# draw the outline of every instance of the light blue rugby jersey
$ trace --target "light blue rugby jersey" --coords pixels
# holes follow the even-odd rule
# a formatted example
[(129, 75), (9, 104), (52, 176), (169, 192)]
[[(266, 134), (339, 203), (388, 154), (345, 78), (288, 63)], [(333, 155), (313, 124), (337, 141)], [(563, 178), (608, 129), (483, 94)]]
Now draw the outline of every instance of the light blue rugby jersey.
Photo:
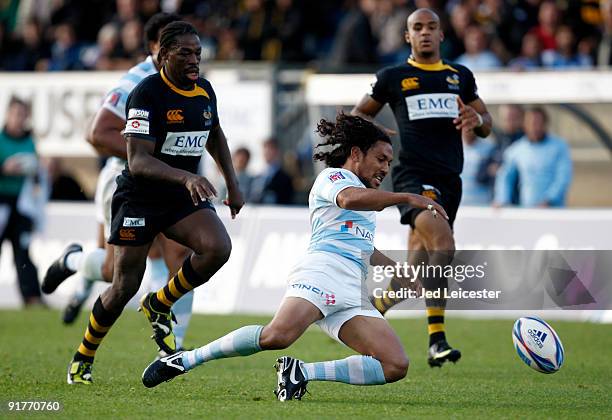
[(370, 257), (374, 249), (374, 235), (376, 227), (376, 216), (375, 211), (358, 211), (342, 209), (336, 204), (336, 198), (341, 191), (349, 187), (366, 188), (359, 178), (349, 170), (338, 168), (326, 168), (318, 176), (310, 192), (309, 199), (309, 204), (311, 228), (311, 239), (308, 252), (323, 251), (333, 253), (357, 263), (364, 273), (367, 272)]
[[(148, 56), (145, 60), (132, 67), (127, 73), (122, 76), (117, 85), (109, 91), (103, 103), (103, 107), (124, 120), (126, 119), (126, 107), (127, 99), (132, 90), (144, 79), (149, 76), (158, 72), (154, 64), (152, 57)], [(113, 163), (124, 165), (126, 161), (113, 156), (109, 161), (114, 161)]]

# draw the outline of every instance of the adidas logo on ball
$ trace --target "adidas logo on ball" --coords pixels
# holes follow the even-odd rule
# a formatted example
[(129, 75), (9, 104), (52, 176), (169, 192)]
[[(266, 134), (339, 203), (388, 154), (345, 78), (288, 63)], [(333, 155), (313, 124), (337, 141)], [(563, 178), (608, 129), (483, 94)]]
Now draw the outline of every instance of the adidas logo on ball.
[(528, 332), (530, 336), (531, 336), (538, 346), (540, 348), (544, 347), (543, 346), (544, 341), (547, 336), (547, 334), (541, 331), (530, 329), (529, 328)]

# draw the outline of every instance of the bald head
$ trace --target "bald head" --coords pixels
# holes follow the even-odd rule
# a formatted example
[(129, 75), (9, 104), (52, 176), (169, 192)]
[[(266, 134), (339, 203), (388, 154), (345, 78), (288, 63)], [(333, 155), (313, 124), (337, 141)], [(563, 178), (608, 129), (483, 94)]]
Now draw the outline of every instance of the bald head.
[(440, 58), (440, 44), (443, 40), (443, 36), (440, 26), (440, 18), (432, 9), (426, 8), (420, 8), (413, 12), (407, 19), (407, 30), (405, 36), (406, 42), (411, 45), (412, 55), (416, 61), (426, 63), (437, 62)]
[(408, 29), (410, 28), (411, 24), (411, 22), (414, 22), (420, 15), (425, 14), (429, 21), (430, 20), (434, 20), (438, 22), (439, 23), (440, 21), (439, 16), (432, 9), (426, 8), (419, 8), (409, 15), (408, 19), (407, 20), (407, 25)]

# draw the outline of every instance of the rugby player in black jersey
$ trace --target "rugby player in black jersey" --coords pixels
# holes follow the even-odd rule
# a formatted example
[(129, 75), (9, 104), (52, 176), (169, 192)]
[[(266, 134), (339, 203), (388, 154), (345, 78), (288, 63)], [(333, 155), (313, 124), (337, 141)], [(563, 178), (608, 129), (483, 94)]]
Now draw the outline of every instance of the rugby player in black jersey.
[[(387, 102), (394, 113), (401, 141), (398, 163), (392, 173), (394, 191), (422, 194), (442, 204), (449, 216), (448, 220), (409, 206), (399, 206), (402, 224), (409, 224), (411, 228), (408, 239), (409, 263), (418, 264), (424, 261), (432, 265), (446, 265), (452, 260), (455, 248), (452, 227), (461, 198), (462, 189), (460, 175), (463, 165), (462, 130), (473, 130), (478, 136), (485, 137), (491, 132), (492, 120), (483, 101), (478, 97), (474, 77), (466, 67), (440, 60), (440, 44), (443, 39), (439, 17), (431, 9), (418, 9), (408, 17), (405, 37), (413, 52), (407, 63), (385, 68), (379, 71), (371, 93), (366, 95), (351, 112), (356, 115), (372, 120)], [(428, 363), (432, 366), (440, 366), (447, 360), (455, 362), (462, 356), (459, 350), (451, 348), (446, 340), (444, 324), (445, 299), (426, 299), (428, 321), (429, 347)], [(421, 278), (425, 289), (434, 290), (446, 288), (449, 280), (442, 277)], [(384, 313), (399, 301), (384, 296), (373, 301), (379, 312)], [(398, 279), (393, 279), (388, 290), (396, 290), (403, 286)]]
[(138, 290), (144, 271), (147, 254), (154, 238), (159, 232), (194, 251), (176, 274), (162, 289), (142, 297), (140, 307), (153, 327), (155, 341), (161, 349), (170, 354), (175, 352), (171, 306), (182, 296), (205, 282), (225, 264), (231, 252), (231, 241), (210, 200), (217, 193), (210, 182), (196, 172), (205, 147), (222, 171), (229, 192), (225, 202), (234, 218), (244, 204), (233, 169), (227, 142), (219, 123), (216, 96), (209, 81), (198, 77), (201, 48), (197, 32), (189, 23), (179, 21), (168, 24), (161, 32), (159, 57), (162, 67), (159, 73), (147, 77), (133, 90), (128, 99), (124, 135), (127, 141), (128, 165), (117, 179), (117, 189), (113, 197), (110, 243), (114, 245), (115, 261), (112, 285), (98, 299), (94, 305), (84, 337), (69, 366), (68, 383), (91, 383), (91, 368), (97, 348), (128, 302)]

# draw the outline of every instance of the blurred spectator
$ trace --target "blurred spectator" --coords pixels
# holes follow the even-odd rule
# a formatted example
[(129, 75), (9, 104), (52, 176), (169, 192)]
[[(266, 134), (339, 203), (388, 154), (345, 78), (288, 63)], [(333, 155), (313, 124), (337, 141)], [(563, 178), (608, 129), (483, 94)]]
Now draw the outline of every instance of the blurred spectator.
[(538, 15), (538, 24), (536, 27), (532, 28), (530, 32), (535, 34), (540, 40), (543, 50), (554, 50), (556, 46), (555, 34), (560, 23), (560, 12), (556, 3), (550, 0), (546, 0), (540, 4)]
[(483, 162), (488, 158), (494, 149), (494, 145), (488, 140), (476, 136), (473, 130), (464, 130), (462, 134), (464, 157), (464, 166), (461, 175), (463, 189), (461, 205), (481, 206), (490, 205), (492, 198), (492, 185), (479, 179), (478, 174), (479, 168), (483, 167)]
[(532, 28), (537, 25), (537, 19), (540, 0), (513, 0), (511, 1), (506, 1), (504, 7), (504, 13), (501, 21), (495, 29), (497, 35), (502, 41), (512, 55), (518, 55), (522, 47), (523, 39), (524, 35)]
[(0, 250), (3, 242), (7, 239), (11, 242), (20, 290), (23, 300), (26, 305), (41, 303), (41, 296), (36, 268), (31, 261), (29, 254), (29, 249), (33, 227), (33, 220), (25, 215), (21, 209), (23, 200), (29, 199), (23, 195), (26, 183), (37, 174), (38, 164), (33, 137), (27, 127), (30, 111), (30, 104), (16, 98), (11, 98), (9, 103), (5, 121), (5, 126), (0, 135)]
[(547, 50), (542, 53), (542, 60), (545, 67), (552, 68), (565, 68), (588, 67), (592, 67), (592, 61), (590, 56), (577, 53), (575, 48), (577, 47), (575, 38), (571, 28), (565, 25), (559, 27), (555, 36), (556, 46), (554, 50)]
[(376, 63), (376, 53), (377, 41), (374, 37), (370, 23), (370, 19), (376, 10), (376, 0), (359, 0), (358, 7), (354, 10), (350, 11), (342, 21), (336, 33), (331, 53), (330, 65), (335, 68), (351, 64), (371, 64)]
[(511, 60), (508, 65), (511, 69), (517, 71), (537, 69), (542, 67), (542, 49), (539, 38), (534, 33), (528, 33), (523, 37), (521, 51), (521, 55)]
[(139, 18), (138, 13), (139, 9), (138, 0), (116, 0), (116, 14), (113, 16), (112, 21), (120, 29), (128, 22)]
[(450, 28), (445, 33), (444, 39), (441, 45), (441, 53), (442, 57), (452, 60), (454, 60), (465, 52), (465, 49), (463, 40), (467, 29), (473, 22), (472, 18), (467, 7), (459, 2), (451, 9), (450, 18)]
[(129, 67), (135, 64), (136, 62), (141, 61), (146, 57), (142, 48), (143, 30), (143, 26), (139, 20), (135, 19), (126, 22), (121, 28), (120, 35), (121, 42), (118, 57), (125, 60), (124, 67)]
[[(493, 188), (498, 170), (502, 163), (504, 153), (506, 149), (520, 138), (524, 136), (523, 126), (524, 114), (523, 108), (519, 105), (515, 104), (500, 105), (499, 112), (499, 121), (494, 129), (496, 140), (495, 146), (488, 157), (484, 159), (481, 166), (478, 171), (478, 181)], [(517, 174), (514, 181), (510, 187), (510, 204), (515, 205), (519, 205), (519, 178)]]
[(262, 174), (256, 177), (251, 184), (250, 202), (262, 204), (293, 204), (293, 200), (294, 190), (291, 177), (286, 173), (282, 167), (281, 155), (278, 143), (275, 139), (269, 139), (263, 143), (263, 153), (264, 159), (267, 165)]
[(403, 61), (410, 53), (409, 47), (406, 43), (404, 35), (409, 11), (406, 7), (393, 0), (378, 0), (375, 13), (372, 17), (371, 22), (374, 35), (378, 42), (377, 50), (378, 62), (382, 64), (396, 64)]
[(26, 21), (21, 30), (21, 37), (15, 40), (11, 53), (6, 55), (6, 60), (5, 69), (13, 71), (32, 71), (38, 69), (40, 64), (41, 60), (49, 58), (50, 54), (49, 46), (44, 40), (42, 36), (42, 28), (40, 24), (36, 19), (33, 18)]
[(234, 61), (241, 60), (243, 55), (239, 47), (238, 38), (234, 30), (226, 28), (221, 30), (219, 34), (217, 50), (216, 59), (222, 61)]
[(84, 65), (89, 69), (104, 70), (111, 70), (115, 68), (114, 61), (114, 56), (115, 52), (118, 48), (119, 40), (119, 34), (115, 24), (108, 23), (99, 30), (97, 44), (85, 50), (82, 57)]
[(517, 176), (520, 180), (520, 192), (519, 205), (523, 207), (561, 207), (565, 205), (566, 195), (572, 179), (572, 164), (568, 144), (563, 140), (547, 132), (548, 116), (544, 108), (536, 107), (526, 111), (524, 122), (525, 135), (506, 150), (503, 157), (503, 163), (498, 173), (495, 185), (495, 205), (506, 205), (510, 203), (512, 191), (512, 187)]
[(600, 67), (607, 67), (612, 66), (612, 0), (602, 0), (601, 5), (602, 25), (602, 38), (597, 51), (597, 65)]
[(76, 180), (64, 169), (61, 158), (50, 158), (45, 163), (46, 168), (48, 175), (51, 193), (49, 199), (55, 201), (83, 201), (87, 200), (82, 188)]
[[(240, 147), (233, 152), (232, 157), (232, 161), (233, 165), (239, 185), (240, 190), (244, 198), (247, 200), (251, 193), (251, 188), (253, 177), (249, 174), (248, 169), (251, 155), (250, 150), (244, 147)], [(219, 196), (222, 200), (226, 198), (227, 190), (224, 182)]]
[(303, 42), (304, 26), (303, 15), (301, 11), (297, 8), (294, 0), (274, 0), (275, 7), (272, 11), (270, 18), (270, 37), (267, 41), (264, 48), (264, 58), (271, 60), (280, 60), (284, 62), (299, 62), (304, 61)]
[[(431, 7), (439, 12), (445, 35), (441, 48), (442, 57), (452, 61), (460, 57), (474, 70), (496, 68), (502, 63), (511, 63), (511, 69), (531, 69), (537, 64), (536, 44), (531, 36), (537, 37), (541, 50), (556, 50), (558, 37), (568, 40), (567, 32), (557, 30), (562, 22), (570, 26), (573, 39), (570, 55), (563, 42), (556, 55), (551, 53), (554, 66), (564, 66), (568, 59), (573, 67), (576, 59), (583, 65), (587, 56), (602, 66), (612, 62), (610, 0), (553, 1), (549, 0), (376, 0), (330, 0), (317, 2), (302, 0), (72, 0), (6, 0), (0, 10), (0, 69), (17, 70), (47, 70), (47, 62), (52, 70), (109, 69), (128, 67), (143, 54), (138, 47), (143, 21), (161, 9), (178, 12), (195, 25), (200, 34), (203, 60), (264, 60), (297, 63), (304, 63), (314, 59), (342, 71), (351, 70), (357, 65), (383, 65), (401, 62), (409, 55), (409, 47), (404, 41), (406, 17), (415, 7)], [(108, 24), (115, 26), (118, 42)], [(52, 43), (53, 57), (48, 61)], [(477, 24), (481, 30), (471, 30)], [(471, 49), (464, 55), (468, 43)]]
[(471, 71), (487, 70), (499, 68), (501, 66), (501, 62), (493, 52), (488, 49), (488, 44), (487, 36), (482, 28), (476, 25), (472, 25), (466, 29), (464, 43), (466, 52), (457, 58), (457, 63), (467, 66)]
[(84, 66), (81, 60), (81, 54), (82, 46), (76, 39), (73, 26), (68, 23), (63, 23), (56, 26), (54, 30), (54, 41), (51, 47), (51, 57), (48, 66), (48, 70), (53, 71), (79, 70), (83, 70)]
[(244, 5), (245, 10), (238, 18), (236, 25), (238, 36), (239, 44), (244, 54), (243, 60), (258, 60), (262, 59), (262, 51), (269, 29), (268, 22), (268, 18), (263, 0), (245, 0)]

